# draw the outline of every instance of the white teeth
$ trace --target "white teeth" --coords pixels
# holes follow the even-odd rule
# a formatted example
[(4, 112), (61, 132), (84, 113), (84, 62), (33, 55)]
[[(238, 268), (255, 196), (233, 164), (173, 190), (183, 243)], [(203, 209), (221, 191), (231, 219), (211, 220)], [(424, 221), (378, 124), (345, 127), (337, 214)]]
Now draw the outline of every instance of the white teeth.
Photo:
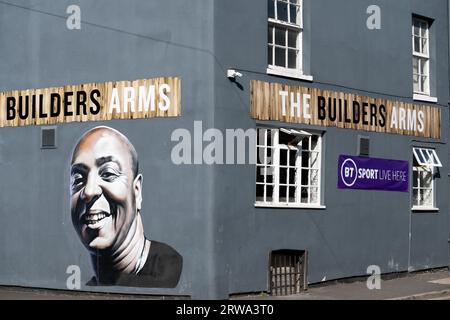
[(86, 223), (91, 224), (93, 224), (105, 218), (107, 214), (101, 213), (98, 214), (94, 214), (86, 215), (85, 218)]

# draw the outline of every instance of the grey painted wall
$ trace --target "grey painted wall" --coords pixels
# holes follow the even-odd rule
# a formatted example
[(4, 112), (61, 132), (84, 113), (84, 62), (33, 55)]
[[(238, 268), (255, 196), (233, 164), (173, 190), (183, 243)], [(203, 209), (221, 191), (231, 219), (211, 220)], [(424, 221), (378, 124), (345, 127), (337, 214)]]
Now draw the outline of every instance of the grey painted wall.
[[(267, 291), (267, 258), (271, 250), (288, 248), (309, 250), (309, 282), (366, 274), (367, 265), (378, 264), (384, 273), (448, 265), (448, 157), (441, 156), (444, 165), (437, 183), (439, 213), (411, 214), (410, 194), (340, 190), (336, 189), (337, 159), (340, 154), (356, 154), (358, 131), (315, 127), (324, 131), (324, 202), (327, 210), (270, 209), (254, 208), (255, 190), (255, 166), (174, 166), (170, 159), (172, 131), (177, 128), (193, 129), (193, 120), (202, 120), (204, 128), (254, 128), (257, 124), (249, 118), (249, 81), (255, 79), (352, 92), (412, 101), (410, 24), (412, 13), (433, 17), (436, 48), (436, 92), (440, 105), (446, 105), (448, 98), (448, 28), (447, 3), (443, 0), (427, 1), (305, 0), (306, 52), (305, 64), (314, 78), (313, 84), (266, 75), (267, 4), (260, 0), (191, 0), (149, 1), (139, 0), (27, 1), (9, 0), (13, 5), (0, 4), (0, 38), (4, 45), (0, 49), (0, 90), (7, 90), (179, 75), (182, 79), (182, 117), (174, 119), (158, 119), (58, 125), (58, 149), (40, 150), (40, 127), (0, 128), (0, 284), (58, 288), (65, 288), (67, 265), (80, 265), (84, 282), (91, 277), (91, 269), (87, 253), (77, 238), (69, 217), (68, 176), (70, 153), (79, 136), (89, 128), (102, 124), (114, 127), (127, 135), (138, 151), (144, 176), (144, 226), (148, 237), (173, 245), (185, 257), (182, 277), (176, 289), (95, 288), (100, 291), (141, 292), (156, 294), (190, 295), (195, 298), (224, 298), (233, 293)], [(448, 109), (443, 107), (441, 141), (371, 133), (372, 156), (412, 161), (411, 149), (414, 144), (434, 146), (440, 155), (448, 155)], [(82, 31), (70, 31), (65, 28), (65, 9), (70, 4), (79, 4), (82, 9)], [(382, 9), (382, 30), (370, 32), (365, 26), (367, 5), (378, 3)], [(240, 87), (226, 79), (226, 68), (244, 69)]]
[[(201, 296), (213, 296), (214, 270), (210, 265), (213, 260), (211, 228), (212, 200), (212, 168), (205, 166), (174, 166), (171, 161), (171, 132), (178, 128), (192, 128), (194, 119), (202, 120), (206, 126), (213, 123), (213, 27), (212, 2), (204, 0), (146, 1), (131, 0), (69, 1), (10, 1), (32, 10), (0, 3), (0, 39), (3, 44), (0, 49), (0, 90), (57, 86), (73, 84), (170, 76), (179, 76), (182, 80), (182, 118), (118, 121), (104, 123), (68, 124), (58, 126), (58, 148), (53, 150), (40, 150), (40, 127), (4, 128), (0, 130), (0, 280), (0, 284), (59, 288), (66, 289), (66, 266), (77, 265), (81, 267), (83, 283), (93, 275), (87, 252), (81, 244), (71, 224), (69, 206), (69, 162), (72, 149), (80, 136), (89, 128), (103, 124), (111, 126), (126, 134), (137, 149), (144, 178), (143, 222), (147, 237), (173, 245), (184, 258), (184, 268), (178, 287), (173, 289), (100, 288), (98, 290)], [(69, 4), (79, 4), (82, 11), (82, 30), (70, 32), (66, 27), (66, 9)]]
[[(266, 291), (268, 281), (267, 267), (269, 251), (279, 249), (309, 250), (309, 283), (366, 274), (368, 265), (379, 265), (384, 273), (407, 271), (449, 265), (449, 249), (447, 241), (449, 232), (448, 205), (448, 90), (448, 21), (446, 1), (417, 1), (305, 0), (305, 23), (310, 29), (305, 31), (306, 64), (315, 80), (311, 83), (266, 75), (267, 8), (265, 2), (254, 0), (243, 1), (232, 0), (215, 2), (215, 52), (219, 62), (216, 66), (215, 126), (221, 128), (253, 128), (258, 124), (249, 118), (249, 84), (252, 79), (321, 88), (412, 102), (411, 27), (412, 13), (433, 18), (432, 37), (436, 47), (434, 61), (436, 69), (433, 89), (442, 107), (442, 139), (438, 141), (396, 135), (371, 133), (332, 128), (316, 128), (324, 131), (324, 210), (255, 208), (255, 168), (251, 166), (221, 166), (215, 172), (216, 250), (224, 253), (217, 264), (220, 288), (226, 293)], [(411, 213), (411, 193), (337, 190), (337, 161), (340, 154), (356, 155), (358, 134), (368, 135), (371, 140), (371, 157), (412, 161), (412, 147), (419, 145), (435, 147), (444, 163), (437, 185), (437, 202), (439, 213)], [(371, 31), (366, 28), (366, 8), (372, 4), (380, 5), (382, 14), (382, 30)], [(244, 77), (238, 80), (241, 88), (226, 79), (223, 69), (236, 68), (242, 70)], [(307, 126), (293, 126), (301, 128), (311, 128)]]

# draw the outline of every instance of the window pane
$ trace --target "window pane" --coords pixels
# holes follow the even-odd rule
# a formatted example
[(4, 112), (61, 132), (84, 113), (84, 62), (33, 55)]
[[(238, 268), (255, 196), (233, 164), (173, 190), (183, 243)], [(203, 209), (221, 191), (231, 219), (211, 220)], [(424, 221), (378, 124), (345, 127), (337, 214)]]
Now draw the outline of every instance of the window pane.
[(285, 186), (280, 186), (279, 191), (279, 201), (282, 202), (287, 202), (287, 187)]
[(268, 42), (269, 44), (273, 44), (273, 31), (274, 27), (270, 26), (269, 25), (268, 32)]
[(425, 205), (424, 202), (424, 189), (418, 189), (418, 200), (419, 206), (423, 206)]
[(422, 171), (421, 174), (421, 178), (420, 185), (421, 183), (421, 188), (432, 188), (432, 179), (433, 177), (432, 172), (424, 171)]
[(311, 180), (310, 184), (311, 186), (315, 186), (315, 187), (319, 186), (319, 170), (311, 170)]
[(417, 188), (418, 186), (418, 180), (419, 172), (417, 170), (413, 170), (413, 188)]
[(414, 74), (418, 74), (419, 72), (419, 59), (417, 57), (413, 57), (413, 72)]
[(264, 164), (265, 162), (265, 149), (262, 147), (258, 147), (257, 154), (257, 164)]
[(425, 38), (427, 37), (428, 25), (426, 22), (422, 22), (421, 25), (421, 37)]
[(418, 37), (414, 37), (414, 51), (420, 53), (421, 53), (420, 42), (420, 38)]
[(290, 150), (289, 153), (289, 165), (291, 166), (295, 166), (296, 164), (297, 155), (297, 151), (295, 150)]
[(273, 146), (273, 138), (275, 134), (275, 130), (267, 130), (267, 146)]
[(423, 205), (427, 206), (431, 206), (433, 205), (432, 200), (432, 190), (424, 190), (423, 193)]
[(256, 180), (257, 183), (264, 183), (265, 168), (260, 166), (257, 166), (257, 170), (256, 175), (257, 175)]
[(277, 66), (286, 67), (285, 49), (280, 48), (276, 47), (275, 50), (275, 65)]
[(307, 137), (302, 140), (302, 144), (301, 145), (303, 150), (310, 150), (310, 139), (311, 138)]
[(292, 48), (297, 48), (299, 47), (297, 41), (298, 41), (298, 37), (299, 33), (295, 31), (288, 30), (288, 46)]
[(274, 0), (268, 0), (268, 17), (271, 18), (275, 18), (274, 5)]
[(259, 201), (264, 201), (264, 185), (260, 184), (257, 184), (256, 187), (256, 200)]
[(319, 202), (318, 188), (310, 188), (310, 203), (314, 204), (318, 204)]
[(428, 91), (428, 77), (424, 76), (422, 76), (421, 79), (421, 86), (422, 92), (427, 93)]
[(269, 65), (273, 65), (273, 47), (269, 45), (268, 48), (268, 63)]
[(302, 187), (301, 190), (301, 203), (308, 203), (308, 192), (309, 188)]
[(268, 147), (267, 150), (266, 160), (265, 164), (273, 164), (273, 152), (274, 154), (273, 148)]
[(309, 184), (309, 170), (307, 169), (302, 169), (301, 172), (301, 185), (304, 186), (308, 186)]
[(267, 185), (266, 188), (266, 202), (273, 202), (273, 194), (274, 186), (272, 185)]
[(309, 168), (309, 157), (310, 153), (306, 151), (303, 151), (302, 154), (301, 159), (302, 157), (301, 162), (302, 169), (303, 168)]
[[(296, 24), (300, 25), (300, 7), (295, 5), (291, 5), (290, 8), (290, 22)], [(291, 1), (291, 3), (295, 3), (297, 1)]]
[(319, 151), (319, 136), (315, 135), (314, 135), (312, 136), (311, 137), (311, 150), (315, 151)]
[(264, 146), (265, 144), (265, 138), (267, 130), (265, 129), (258, 129), (257, 141), (257, 145)]
[(296, 174), (297, 170), (294, 168), (290, 168), (289, 171), (289, 184), (291, 185), (295, 185), (296, 178)]
[(296, 188), (294, 187), (290, 187), (288, 188), (289, 194), (289, 202), (291, 203), (295, 203), (296, 201)]
[(285, 150), (280, 150), (280, 165), (282, 166), (286, 166), (288, 165), (287, 158), (288, 160), (287, 156), (288, 150), (283, 149)]
[(278, 45), (282, 46), (286, 46), (286, 29), (275, 28), (275, 43)]
[(319, 169), (319, 153), (317, 152), (311, 152), (311, 168)]
[(275, 170), (273, 166), (269, 166), (267, 167), (266, 168), (266, 183), (274, 183), (273, 178)]
[(419, 85), (419, 75), (414, 75), (413, 78), (413, 83), (414, 91), (416, 92), (420, 92), (421, 90), (421, 89)]
[(428, 53), (428, 40), (424, 38), (421, 39), (422, 43), (422, 47), (421, 45), (422, 51), (422, 53), (427, 55)]
[(297, 68), (297, 50), (293, 50), (289, 49), (288, 52), (288, 68), (295, 69)]
[(287, 184), (287, 170), (289, 169), (285, 168), (280, 168), (279, 183), (282, 184)]
[(288, 6), (287, 3), (280, 1), (278, 1), (277, 4), (277, 12), (278, 16), (277, 19), (279, 20), (286, 21), (287, 23), (288, 19), (288, 14), (287, 10)]
[(420, 205), (419, 200), (419, 195), (418, 197), (419, 191), (416, 189), (414, 189), (413, 192), (413, 205), (416, 206)]
[(418, 20), (414, 20), (414, 35), (419, 36), (420, 36), (420, 24)]
[(420, 65), (420, 71), (421, 75), (428, 75), (428, 62), (426, 60), (422, 59), (421, 58)]

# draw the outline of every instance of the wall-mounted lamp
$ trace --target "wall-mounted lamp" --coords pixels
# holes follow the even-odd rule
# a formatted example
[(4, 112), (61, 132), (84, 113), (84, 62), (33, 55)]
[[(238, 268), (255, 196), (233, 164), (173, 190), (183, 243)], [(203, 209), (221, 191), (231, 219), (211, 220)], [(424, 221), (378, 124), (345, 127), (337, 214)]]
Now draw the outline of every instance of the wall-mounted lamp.
[(236, 79), (236, 77), (242, 77), (243, 75), (242, 73), (235, 71), (237, 70), (232, 69), (228, 69), (227, 72), (227, 77), (230, 79)]

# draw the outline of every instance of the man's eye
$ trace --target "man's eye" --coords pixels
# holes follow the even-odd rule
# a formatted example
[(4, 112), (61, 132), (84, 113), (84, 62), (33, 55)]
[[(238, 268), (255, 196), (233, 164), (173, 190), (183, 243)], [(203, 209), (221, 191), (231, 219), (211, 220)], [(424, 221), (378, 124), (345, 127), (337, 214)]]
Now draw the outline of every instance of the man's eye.
[(116, 179), (120, 174), (114, 170), (110, 169), (101, 172), (100, 176), (103, 180), (108, 181), (112, 181)]
[(79, 186), (84, 182), (84, 178), (81, 174), (77, 173), (72, 176), (72, 186), (75, 187), (75, 188)]

